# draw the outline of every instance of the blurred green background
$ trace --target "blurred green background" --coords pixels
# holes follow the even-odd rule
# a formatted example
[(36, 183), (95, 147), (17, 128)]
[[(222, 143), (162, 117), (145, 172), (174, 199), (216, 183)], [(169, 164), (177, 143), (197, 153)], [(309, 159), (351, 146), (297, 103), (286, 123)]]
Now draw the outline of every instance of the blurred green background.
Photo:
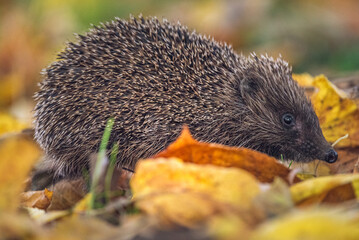
[[(213, 36), (216, 40), (225, 41), (231, 44), (237, 52), (247, 54), (254, 51), (259, 54), (266, 53), (276, 56), (281, 54), (293, 67), (295, 73), (308, 72), (314, 75), (323, 73), (330, 77), (349, 75), (359, 70), (359, 0), (353, 0), (233, 0), (219, 1), (213, 0), (203, 1), (147, 0), (0, 0), (0, 110), (19, 112), (23, 109), (31, 109), (33, 105), (32, 95), (37, 89), (36, 83), (41, 80), (39, 71), (56, 59), (56, 55), (64, 46), (64, 42), (74, 40), (73, 32), (84, 33), (91, 25), (111, 20), (116, 16), (123, 18), (128, 18), (130, 14), (137, 16), (141, 13), (145, 16), (154, 16), (166, 18), (172, 21), (179, 21), (200, 33)], [(29, 114), (21, 118), (31, 118)]]

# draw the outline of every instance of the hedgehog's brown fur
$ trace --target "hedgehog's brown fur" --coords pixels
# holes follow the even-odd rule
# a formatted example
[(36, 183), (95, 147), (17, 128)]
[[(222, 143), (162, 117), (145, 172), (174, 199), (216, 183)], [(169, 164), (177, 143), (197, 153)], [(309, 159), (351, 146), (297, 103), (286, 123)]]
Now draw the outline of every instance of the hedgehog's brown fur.
[[(258, 57), (254, 54), (248, 58), (237, 54), (228, 46), (189, 31), (179, 24), (173, 24), (153, 18), (145, 19), (141, 17), (127, 21), (118, 19), (94, 28), (85, 36), (78, 35), (78, 43), (68, 43), (67, 48), (59, 55), (59, 59), (44, 70), (44, 79), (36, 96), (37, 104), (35, 110), (35, 135), (59, 176), (72, 176), (81, 175), (83, 168), (88, 168), (89, 154), (97, 152), (106, 122), (111, 116), (116, 120), (110, 139), (109, 148), (117, 141), (119, 145), (118, 164), (124, 167), (133, 168), (138, 159), (148, 157), (162, 150), (178, 136), (184, 124), (188, 125), (195, 138), (202, 141), (218, 143), (235, 146), (243, 146), (258, 150), (279, 158), (282, 153), (284, 157), (300, 161), (308, 161), (315, 158), (324, 159), (330, 146), (324, 139), (316, 116), (302, 89), (292, 80), (291, 69), (284, 60), (264, 56)], [(285, 128), (281, 122), (281, 116), (285, 113), (292, 113), (296, 119), (295, 126), (290, 129)]]

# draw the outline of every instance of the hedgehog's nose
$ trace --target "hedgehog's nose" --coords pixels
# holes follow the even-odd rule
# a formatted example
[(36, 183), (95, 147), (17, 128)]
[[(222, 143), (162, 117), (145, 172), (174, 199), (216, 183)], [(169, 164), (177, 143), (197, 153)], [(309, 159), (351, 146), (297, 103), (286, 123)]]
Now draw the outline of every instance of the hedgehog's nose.
[(326, 154), (325, 157), (325, 161), (329, 163), (333, 163), (336, 162), (337, 158), (338, 160), (338, 155), (336, 151), (334, 149), (330, 149)]

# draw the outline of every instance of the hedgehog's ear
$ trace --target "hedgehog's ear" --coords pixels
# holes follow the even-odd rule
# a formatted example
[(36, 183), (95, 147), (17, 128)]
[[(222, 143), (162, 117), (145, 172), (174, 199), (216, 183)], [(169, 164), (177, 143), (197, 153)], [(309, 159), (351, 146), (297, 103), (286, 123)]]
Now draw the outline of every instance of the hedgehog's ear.
[(248, 77), (250, 78), (245, 78), (241, 80), (239, 91), (240, 89), (240, 94), (243, 100), (246, 104), (249, 104), (250, 101), (257, 98), (256, 97), (259, 89), (259, 84), (257, 79)]

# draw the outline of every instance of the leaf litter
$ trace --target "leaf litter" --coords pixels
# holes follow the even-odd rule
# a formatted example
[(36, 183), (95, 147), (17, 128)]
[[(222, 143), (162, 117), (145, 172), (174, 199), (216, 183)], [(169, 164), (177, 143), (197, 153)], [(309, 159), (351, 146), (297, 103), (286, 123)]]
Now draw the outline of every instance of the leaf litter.
[[(137, 236), (144, 236), (150, 238), (179, 234), (199, 239), (208, 237), (218, 239), (359, 239), (358, 205), (359, 187), (358, 166), (359, 146), (359, 112), (356, 99), (352, 99), (344, 92), (338, 89), (322, 75), (315, 77), (306, 74), (293, 76), (299, 83), (311, 89), (310, 95), (325, 137), (332, 143), (348, 133), (348, 137), (340, 141), (335, 147), (340, 157), (339, 161), (333, 165), (315, 162), (306, 165), (294, 163), (290, 168), (273, 158), (252, 150), (199, 142), (192, 138), (188, 129), (185, 127), (180, 137), (165, 150), (149, 159), (139, 160), (134, 173), (123, 170), (118, 170), (103, 153), (94, 157), (103, 160), (107, 164), (100, 164), (91, 171), (90, 175), (97, 171), (96, 179), (92, 179), (92, 184), (83, 179), (62, 180), (47, 190), (24, 192), (32, 168), (40, 158), (42, 152), (32, 139), (18, 132), (26, 127), (16, 122), (8, 115), (0, 115), (0, 120), (7, 123), (1, 134), (0, 145), (0, 190), (2, 197), (0, 201), (0, 239), (14, 238), (39, 239), (132, 239)], [(112, 149), (116, 155), (116, 146), (107, 146), (103, 149)]]

